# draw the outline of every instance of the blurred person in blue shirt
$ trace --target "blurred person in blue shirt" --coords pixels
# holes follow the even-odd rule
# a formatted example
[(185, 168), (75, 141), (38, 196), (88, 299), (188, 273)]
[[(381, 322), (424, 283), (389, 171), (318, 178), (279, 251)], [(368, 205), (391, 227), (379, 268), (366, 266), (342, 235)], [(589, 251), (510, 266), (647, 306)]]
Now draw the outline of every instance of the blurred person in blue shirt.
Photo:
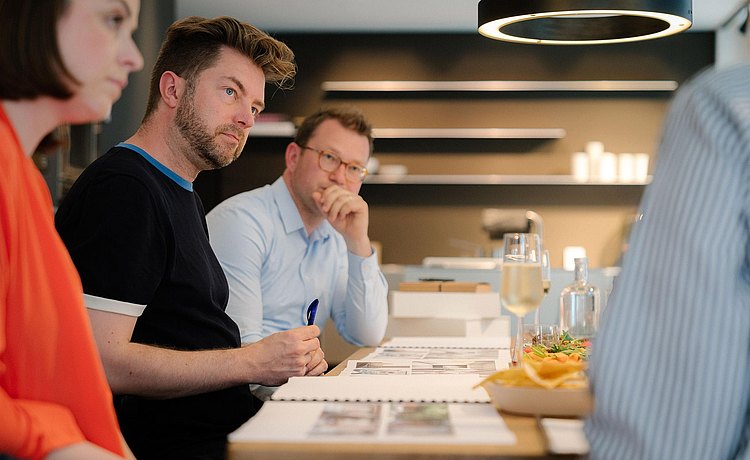
[(591, 459), (720, 459), (749, 457), (750, 335), (750, 62), (721, 70), (710, 70), (700, 74), (678, 92), (667, 117), (652, 184), (646, 189), (641, 206), (642, 220), (635, 224), (628, 252), (603, 318), (591, 362), (590, 377), (596, 402), (594, 412), (584, 427), (591, 446)]
[(369, 207), (358, 193), (367, 172), (365, 166), (372, 151), (371, 126), (359, 110), (352, 107), (335, 107), (322, 110), (307, 117), (300, 126), (293, 142), (285, 150), (286, 170), (273, 184), (239, 194), (222, 202), (207, 215), (211, 242), (229, 281), (230, 295), (227, 312), (239, 325), (243, 343), (255, 342), (273, 333), (306, 324), (306, 309), (313, 299), (320, 299), (316, 322), (322, 327), (330, 317), (341, 336), (350, 343), (361, 346), (375, 346), (383, 339), (387, 323), (387, 283), (378, 266), (377, 257), (368, 236)]

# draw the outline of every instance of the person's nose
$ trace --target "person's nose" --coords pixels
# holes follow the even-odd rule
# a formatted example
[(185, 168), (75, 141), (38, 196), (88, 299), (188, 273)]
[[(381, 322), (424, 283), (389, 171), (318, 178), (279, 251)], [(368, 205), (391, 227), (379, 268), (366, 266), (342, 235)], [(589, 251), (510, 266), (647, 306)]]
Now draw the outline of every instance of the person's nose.
[(244, 129), (248, 129), (255, 125), (255, 117), (253, 114), (253, 105), (251, 101), (247, 101), (243, 100), (239, 105), (239, 109), (236, 115), (235, 119), (235, 123), (239, 125)]
[(129, 72), (133, 72), (141, 70), (144, 65), (144, 60), (142, 55), (131, 35), (127, 37), (122, 54), (122, 62)]
[(338, 185), (344, 185), (346, 182), (346, 177), (345, 173), (346, 169), (346, 165), (342, 162), (335, 170), (329, 173), (330, 180)]

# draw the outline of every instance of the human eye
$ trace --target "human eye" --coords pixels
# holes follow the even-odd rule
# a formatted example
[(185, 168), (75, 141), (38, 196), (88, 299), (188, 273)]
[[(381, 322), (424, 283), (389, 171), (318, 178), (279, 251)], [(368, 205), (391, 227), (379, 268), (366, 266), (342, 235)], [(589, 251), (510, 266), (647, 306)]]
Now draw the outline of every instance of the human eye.
[(349, 171), (354, 174), (359, 175), (362, 173), (363, 169), (361, 166), (354, 164), (348, 166)]
[(321, 156), (322, 156), (324, 160), (333, 163), (339, 163), (339, 158), (332, 153), (330, 152), (324, 151)]
[(105, 19), (107, 26), (115, 30), (120, 29), (125, 21), (126, 18), (124, 14), (117, 13), (113, 13), (108, 15)]
[(236, 95), (236, 91), (233, 88), (227, 87), (224, 89), (225, 94), (231, 97), (233, 97)]
[(129, 17), (125, 9), (124, 9), (118, 5), (114, 5), (113, 7), (108, 9), (103, 12), (104, 13), (103, 17), (104, 21), (108, 27), (114, 30), (119, 30), (123, 25)]

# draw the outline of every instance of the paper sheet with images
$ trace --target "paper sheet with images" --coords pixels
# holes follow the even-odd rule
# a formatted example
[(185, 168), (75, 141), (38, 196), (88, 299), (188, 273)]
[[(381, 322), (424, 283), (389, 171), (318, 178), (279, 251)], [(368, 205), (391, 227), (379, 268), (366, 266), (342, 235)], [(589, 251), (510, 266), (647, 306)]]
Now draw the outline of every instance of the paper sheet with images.
[(431, 360), (416, 360), (359, 360), (349, 361), (346, 368), (341, 372), (340, 376), (375, 375), (455, 375), (474, 375), (482, 377), (487, 377), (501, 368), (508, 367), (494, 360), (463, 360), (453, 359)]
[(458, 359), (463, 360), (502, 360), (509, 353), (507, 349), (493, 348), (433, 348), (423, 347), (401, 348), (378, 347), (373, 352), (366, 356), (363, 360), (388, 360), (392, 359), (397, 360), (413, 359), (444, 360)]
[(463, 337), (451, 336), (447, 337), (441, 336), (409, 337), (403, 336), (389, 339), (382, 346), (385, 348), (462, 348), (466, 349), (471, 348), (493, 348), (510, 349), (510, 337), (506, 336), (496, 337)]
[(508, 349), (488, 348), (396, 348), (380, 347), (362, 359), (349, 361), (346, 368), (342, 371), (341, 375), (445, 375), (470, 374), (485, 377), (499, 370), (507, 368), (510, 361), (510, 354)]
[(443, 360), (482, 361), (490, 360), (499, 361), (503, 363), (510, 361), (510, 350), (503, 348), (430, 348), (426, 347), (398, 348), (379, 347), (361, 360), (368, 361), (412, 360), (417, 359), (434, 361)]
[(400, 402), (372, 403), (356, 402), (344, 403), (271, 401), (266, 403), (256, 415), (228, 437), (230, 442), (267, 441), (330, 443), (367, 443), (460, 444), (507, 445), (516, 443), (516, 439), (492, 405)]
[(489, 397), (483, 388), (475, 386), (483, 379), (477, 375), (467, 374), (463, 375), (445, 375), (437, 377), (433, 375), (390, 375), (386, 377), (374, 375), (323, 377), (292, 377), (273, 394), (272, 400), (283, 401), (321, 401), (410, 402), (490, 403)]

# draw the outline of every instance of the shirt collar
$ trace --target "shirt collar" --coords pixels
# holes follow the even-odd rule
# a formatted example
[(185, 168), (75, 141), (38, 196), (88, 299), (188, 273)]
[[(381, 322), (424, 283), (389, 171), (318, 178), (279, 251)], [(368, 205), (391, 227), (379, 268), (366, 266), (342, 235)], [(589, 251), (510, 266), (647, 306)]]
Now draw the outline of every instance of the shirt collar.
[[(297, 231), (301, 231), (307, 237), (305, 228), (298, 210), (290, 193), (282, 177), (279, 177), (271, 186), (272, 195), (287, 234)], [(310, 240), (325, 239), (329, 238), (332, 232), (334, 231), (327, 219), (323, 221), (313, 232), (310, 236)]]
[(193, 184), (179, 176), (179, 175), (164, 165), (154, 158), (141, 148), (135, 145), (123, 142), (121, 142), (115, 146), (117, 147), (126, 148), (139, 154), (158, 170), (182, 188), (190, 192), (193, 192)]

